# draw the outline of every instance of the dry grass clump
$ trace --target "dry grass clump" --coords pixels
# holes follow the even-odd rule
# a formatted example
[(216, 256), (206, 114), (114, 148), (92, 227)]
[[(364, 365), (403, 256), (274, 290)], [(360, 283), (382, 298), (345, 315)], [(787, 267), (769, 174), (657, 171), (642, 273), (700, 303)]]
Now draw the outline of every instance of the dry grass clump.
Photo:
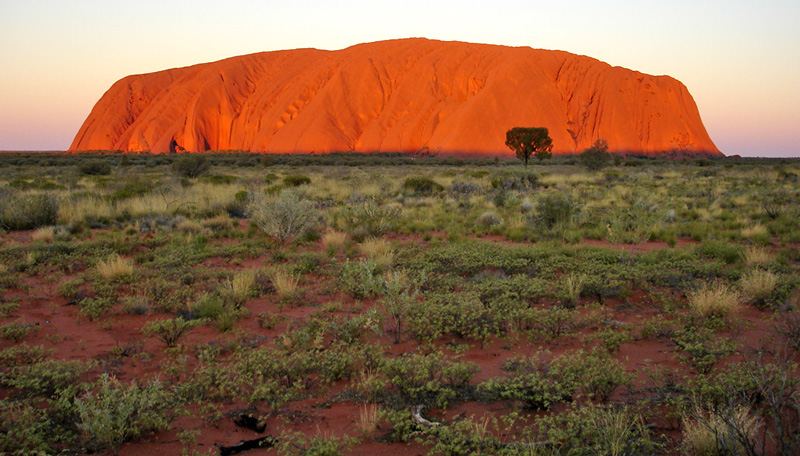
[(690, 309), (694, 312), (706, 317), (723, 317), (738, 311), (741, 301), (741, 296), (729, 286), (721, 282), (706, 283), (688, 295)]
[(55, 238), (55, 230), (53, 226), (48, 226), (42, 227), (36, 229), (31, 235), (32, 240), (38, 242), (51, 243)]
[(744, 274), (741, 278), (739, 283), (740, 289), (745, 298), (750, 301), (756, 303), (762, 301), (770, 295), (775, 289), (778, 283), (778, 277), (774, 274), (768, 271), (760, 269), (754, 269)]
[(257, 274), (256, 270), (245, 270), (239, 272), (222, 284), (221, 293), (224, 297), (230, 299), (237, 307), (242, 305), (248, 298), (253, 296), (256, 290)]
[(689, 455), (699, 456), (745, 455), (745, 442), (749, 447), (753, 444), (761, 424), (757, 416), (754, 416), (749, 408), (744, 406), (739, 406), (733, 409), (720, 412), (706, 411), (696, 408), (692, 414), (682, 420), (683, 432), (683, 445)]
[(227, 213), (221, 213), (213, 217), (205, 219), (200, 222), (202, 226), (209, 229), (214, 232), (219, 231), (223, 231), (232, 229), (236, 226), (236, 221), (231, 218)]
[(563, 304), (569, 307), (574, 306), (579, 300), (585, 283), (588, 278), (582, 274), (569, 274), (564, 277), (563, 288)]
[(337, 247), (344, 245), (347, 240), (347, 234), (341, 231), (329, 230), (323, 235), (321, 240), (324, 247), (328, 248), (332, 246)]
[(366, 404), (361, 407), (358, 419), (356, 423), (356, 428), (365, 440), (370, 439), (377, 430), (383, 417), (383, 414), (379, 406), (372, 404)]
[(766, 248), (754, 246), (750, 246), (742, 254), (745, 265), (749, 267), (758, 266), (765, 266), (773, 262), (773, 254)]
[(359, 252), (370, 259), (376, 264), (380, 266), (387, 267), (391, 266), (394, 260), (394, 252), (390, 242), (382, 238), (369, 238), (359, 244), (358, 248)]
[(295, 275), (279, 268), (272, 276), (272, 283), (278, 296), (283, 300), (292, 300), (296, 295), (299, 288), (299, 278)]
[(133, 260), (121, 256), (117, 254), (112, 254), (105, 260), (99, 261), (97, 265), (97, 271), (105, 280), (113, 280), (131, 276), (134, 271), (134, 264)]
[(192, 234), (208, 234), (208, 230), (205, 228), (198, 222), (194, 220), (189, 219), (185, 219), (180, 222), (176, 225), (175, 229), (180, 232)]
[(742, 237), (746, 238), (750, 238), (762, 236), (767, 235), (768, 231), (766, 227), (760, 224), (755, 224), (755, 225), (741, 229), (741, 233)]

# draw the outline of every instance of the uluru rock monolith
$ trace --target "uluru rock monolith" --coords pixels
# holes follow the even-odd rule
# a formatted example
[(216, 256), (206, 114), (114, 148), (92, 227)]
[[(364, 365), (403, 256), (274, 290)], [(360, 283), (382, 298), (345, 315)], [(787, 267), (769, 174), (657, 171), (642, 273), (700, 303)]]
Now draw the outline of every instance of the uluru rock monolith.
[(278, 153), (379, 152), (422, 152), (451, 155), (514, 155), (504, 144), (506, 131), (514, 127), (548, 127), (557, 154), (576, 153), (592, 145), (596, 139), (606, 139), (611, 152), (656, 155), (666, 152), (705, 155), (721, 155), (706, 131), (693, 98), (683, 84), (669, 76), (653, 76), (610, 65), (595, 59), (560, 51), (420, 39), (403, 39), (363, 44), (336, 51), (304, 49), (260, 53), (147, 74), (127, 76), (114, 84), (99, 100), (71, 144), (70, 151), (107, 150), (160, 153), (226, 150)]

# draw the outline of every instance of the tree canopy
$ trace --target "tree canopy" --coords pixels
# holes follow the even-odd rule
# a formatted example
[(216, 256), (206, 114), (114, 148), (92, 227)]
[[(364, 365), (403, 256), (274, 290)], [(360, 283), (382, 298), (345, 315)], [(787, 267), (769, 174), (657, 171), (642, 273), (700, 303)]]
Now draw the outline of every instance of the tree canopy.
[(549, 132), (547, 128), (539, 127), (530, 128), (516, 127), (507, 131), (505, 144), (510, 148), (516, 152), (516, 157), (523, 161), (526, 167), (530, 158), (532, 155), (541, 161), (552, 156), (551, 151), (553, 147), (552, 140), (549, 136)]

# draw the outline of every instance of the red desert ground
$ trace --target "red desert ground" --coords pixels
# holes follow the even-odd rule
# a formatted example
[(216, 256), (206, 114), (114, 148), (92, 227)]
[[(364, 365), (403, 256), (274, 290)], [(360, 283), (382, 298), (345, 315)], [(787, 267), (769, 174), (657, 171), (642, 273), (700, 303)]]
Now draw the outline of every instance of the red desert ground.
[(125, 77), (113, 85), (96, 104), (73, 141), (70, 151), (111, 150), (160, 153), (229, 150), (278, 153), (379, 152), (427, 152), (450, 155), (492, 155), (512, 153), (504, 144), (506, 130), (515, 127), (548, 127), (556, 155), (580, 152), (599, 139), (606, 139), (611, 151), (650, 155), (678, 151), (686, 154), (721, 155), (705, 129), (694, 101), (684, 84), (669, 76), (653, 76), (608, 64), (589, 57), (559, 51), (419, 39), (404, 39), (363, 44), (336, 51), (301, 49), (260, 53), (182, 68)]

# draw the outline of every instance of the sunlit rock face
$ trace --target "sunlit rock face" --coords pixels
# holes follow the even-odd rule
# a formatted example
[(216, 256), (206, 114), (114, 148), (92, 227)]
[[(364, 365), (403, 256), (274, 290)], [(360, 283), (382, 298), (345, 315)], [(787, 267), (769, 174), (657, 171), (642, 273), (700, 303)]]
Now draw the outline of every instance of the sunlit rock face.
[(113, 85), (99, 100), (74, 139), (70, 151), (115, 150), (156, 153), (231, 150), (278, 153), (379, 152), (426, 152), (451, 155), (513, 155), (504, 144), (506, 131), (513, 127), (548, 127), (556, 153), (579, 153), (599, 138), (607, 140), (611, 151), (651, 155), (677, 151), (687, 154), (720, 154), (705, 129), (694, 101), (684, 85), (669, 76), (653, 76), (610, 65), (591, 58), (559, 51), (419, 39), (404, 39), (363, 44), (337, 51), (302, 49), (254, 54), (188, 67), (125, 77)]

